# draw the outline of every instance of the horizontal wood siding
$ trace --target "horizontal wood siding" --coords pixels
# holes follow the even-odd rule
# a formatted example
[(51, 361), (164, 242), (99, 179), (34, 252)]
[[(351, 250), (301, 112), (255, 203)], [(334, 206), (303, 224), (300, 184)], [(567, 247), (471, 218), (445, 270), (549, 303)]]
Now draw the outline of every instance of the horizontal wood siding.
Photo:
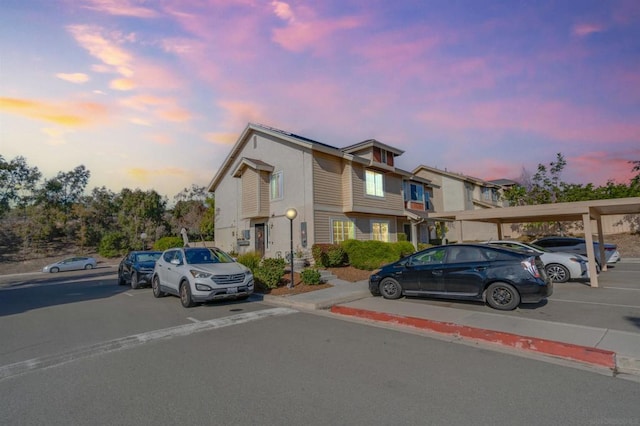
[(384, 174), (384, 198), (365, 196), (365, 168), (360, 165), (354, 165), (352, 173), (353, 201), (353, 211), (358, 211), (358, 208), (370, 208), (402, 211), (404, 205), (404, 201), (402, 193), (402, 176), (390, 174)]
[(331, 243), (331, 230), (330, 219), (333, 215), (329, 212), (323, 211), (315, 211), (314, 214), (314, 243)]
[(268, 217), (270, 212), (270, 173), (265, 171), (261, 171), (259, 178), (259, 196), (260, 204), (259, 215), (262, 217)]
[(343, 204), (342, 193), (342, 174), (343, 168), (341, 159), (320, 153), (314, 153), (313, 162), (313, 185), (314, 203), (326, 205), (340, 206)]
[(342, 204), (346, 210), (350, 211), (352, 209), (353, 193), (353, 180), (352, 175), (353, 171), (353, 167), (351, 163), (346, 163), (343, 170), (342, 179)]
[(243, 173), (241, 178), (242, 180), (242, 217), (247, 218), (256, 216), (258, 212), (258, 195), (259, 181), (257, 171), (247, 168)]

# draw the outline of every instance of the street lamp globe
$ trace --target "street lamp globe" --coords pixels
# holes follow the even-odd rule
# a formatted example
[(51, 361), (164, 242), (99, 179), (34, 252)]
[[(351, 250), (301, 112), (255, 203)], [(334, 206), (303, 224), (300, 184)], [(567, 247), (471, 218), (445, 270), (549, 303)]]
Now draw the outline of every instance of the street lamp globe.
[(291, 220), (295, 219), (297, 216), (297, 210), (294, 208), (288, 208), (285, 214), (288, 219)]

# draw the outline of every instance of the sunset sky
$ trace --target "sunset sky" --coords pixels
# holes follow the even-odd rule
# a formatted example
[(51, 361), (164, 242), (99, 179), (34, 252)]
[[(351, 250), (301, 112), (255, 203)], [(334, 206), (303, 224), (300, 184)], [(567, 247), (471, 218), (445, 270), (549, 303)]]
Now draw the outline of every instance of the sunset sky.
[(640, 160), (640, 0), (315, 0), (3, 0), (0, 5), (0, 153), (6, 161), (22, 155), (47, 178), (82, 164), (92, 173), (87, 190), (103, 185), (117, 193), (123, 188), (153, 189), (172, 199), (182, 188), (208, 184), (248, 122), (265, 124), (341, 148), (371, 138), (406, 151), (396, 165), (408, 171), (421, 164), (486, 179), (519, 178), (523, 169), (534, 173), (539, 163), (550, 163), (560, 151), (569, 163), (561, 177), (565, 182), (604, 184), (609, 180), (627, 184), (632, 174), (629, 160)]

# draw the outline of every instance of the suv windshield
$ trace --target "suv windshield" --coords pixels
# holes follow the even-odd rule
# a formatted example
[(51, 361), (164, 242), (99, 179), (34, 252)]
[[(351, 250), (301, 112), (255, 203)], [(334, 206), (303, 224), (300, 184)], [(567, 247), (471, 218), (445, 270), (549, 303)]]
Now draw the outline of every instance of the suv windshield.
[(198, 248), (192, 248), (190, 249), (185, 249), (186, 263), (191, 264), (201, 264), (224, 263), (230, 263), (234, 262), (233, 258), (232, 258), (226, 253), (218, 249)]

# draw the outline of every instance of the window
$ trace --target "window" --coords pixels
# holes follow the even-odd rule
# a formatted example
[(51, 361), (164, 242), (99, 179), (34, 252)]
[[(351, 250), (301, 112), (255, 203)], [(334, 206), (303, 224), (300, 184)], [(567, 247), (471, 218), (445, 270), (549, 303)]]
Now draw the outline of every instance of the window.
[(490, 188), (482, 188), (483, 199), (487, 201), (491, 201), (492, 197), (492, 192)]
[(270, 196), (271, 200), (283, 199), (283, 171), (272, 173), (270, 183)]
[(405, 183), (405, 201), (419, 202), (423, 202), (424, 198), (424, 188), (422, 185), (406, 182)]
[(339, 243), (348, 239), (355, 239), (355, 230), (354, 223), (349, 220), (332, 220), (331, 227), (332, 225), (332, 242), (335, 244)]
[(385, 196), (384, 195), (383, 180), (383, 174), (370, 170), (366, 170), (366, 195), (381, 197)]
[(389, 241), (389, 221), (375, 221), (375, 220), (371, 222), (371, 234), (372, 240), (387, 242)]

